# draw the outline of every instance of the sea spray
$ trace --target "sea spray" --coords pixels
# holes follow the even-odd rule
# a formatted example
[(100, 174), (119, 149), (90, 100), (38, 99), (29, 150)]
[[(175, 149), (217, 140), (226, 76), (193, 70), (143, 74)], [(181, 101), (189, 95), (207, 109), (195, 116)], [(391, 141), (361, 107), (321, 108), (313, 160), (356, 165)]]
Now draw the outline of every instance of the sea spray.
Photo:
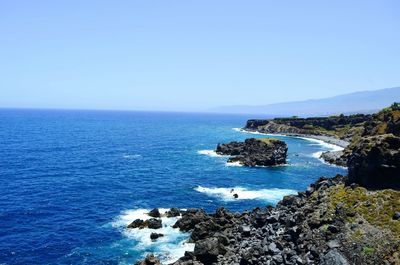
[[(276, 204), (280, 200), (286, 195), (295, 194), (296, 192), (295, 190), (274, 188), (268, 189), (252, 190), (242, 187), (230, 187), (226, 188), (216, 187), (208, 187), (198, 186), (194, 189), (201, 193), (220, 199), (224, 201), (245, 200), (259, 200), (268, 202), (272, 204)], [(235, 193), (238, 196), (235, 199)]]
[[(180, 217), (167, 217), (163, 214), (170, 209), (158, 209), (162, 215), (161, 219), (162, 221), (162, 228), (158, 229), (153, 229), (145, 228), (141, 229), (137, 228), (126, 228), (128, 224), (137, 219), (146, 220), (152, 218), (147, 213), (151, 210), (147, 209), (135, 209), (133, 210), (126, 210), (112, 222), (112, 226), (117, 229), (120, 230), (123, 236), (132, 241), (132, 247), (144, 253), (150, 251), (154, 253), (162, 262), (167, 264), (175, 261), (180, 257), (184, 255), (185, 251), (193, 251), (194, 247), (194, 244), (188, 243), (189, 234), (180, 232), (179, 229), (172, 227)], [(165, 235), (155, 240), (151, 240), (150, 237), (151, 233), (159, 233)]]
[(225, 157), (227, 156), (217, 154), (215, 151), (216, 150), (200, 150), (196, 152), (199, 154), (204, 155), (212, 157)]

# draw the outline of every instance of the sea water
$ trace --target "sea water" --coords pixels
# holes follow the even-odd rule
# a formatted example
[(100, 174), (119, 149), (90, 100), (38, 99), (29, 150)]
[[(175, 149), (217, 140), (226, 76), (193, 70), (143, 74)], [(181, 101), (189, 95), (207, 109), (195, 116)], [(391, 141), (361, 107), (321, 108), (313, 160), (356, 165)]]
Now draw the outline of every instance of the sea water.
[[(174, 113), (101, 111), (23, 110), (0, 110), (0, 264), (132, 264), (147, 253), (154, 252), (165, 262), (171, 262), (183, 254), (185, 250), (192, 250), (194, 245), (186, 242), (189, 235), (171, 227), (177, 218), (163, 218), (163, 226), (160, 230), (141, 229), (126, 229), (126, 225), (138, 218), (147, 219), (146, 212), (155, 207), (162, 208), (162, 212), (171, 207), (186, 208), (203, 208), (210, 213), (221, 206), (233, 211), (241, 211), (256, 207), (276, 204), (283, 196), (301, 191), (321, 176), (333, 176), (338, 173), (346, 174), (346, 169), (328, 165), (320, 161), (315, 154), (336, 148), (319, 142), (294, 137), (253, 135), (233, 129), (242, 127), (250, 116)], [(219, 156), (213, 152), (217, 144), (237, 140), (243, 140), (250, 137), (275, 137), (285, 141), (289, 148), (287, 165), (263, 168), (251, 168), (226, 164), (227, 157)], [(166, 235), (153, 242), (149, 237), (151, 231)], [(232, 192), (239, 195), (238, 199), (233, 198)]]

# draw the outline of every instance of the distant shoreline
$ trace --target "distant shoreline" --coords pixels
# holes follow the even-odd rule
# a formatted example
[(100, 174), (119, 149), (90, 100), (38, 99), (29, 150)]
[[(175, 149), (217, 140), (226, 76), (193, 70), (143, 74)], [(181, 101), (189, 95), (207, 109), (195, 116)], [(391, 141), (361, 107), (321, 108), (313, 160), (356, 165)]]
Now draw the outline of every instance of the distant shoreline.
[(275, 135), (279, 136), (279, 135), (288, 137), (292, 137), (310, 139), (322, 141), (327, 144), (333, 145), (341, 148), (342, 149), (346, 148), (349, 144), (347, 141), (335, 138), (336, 137), (321, 135), (302, 134), (284, 133), (268, 133), (262, 132), (255, 130), (250, 130), (243, 128), (239, 130), (244, 132), (251, 133), (256, 133), (266, 135)]

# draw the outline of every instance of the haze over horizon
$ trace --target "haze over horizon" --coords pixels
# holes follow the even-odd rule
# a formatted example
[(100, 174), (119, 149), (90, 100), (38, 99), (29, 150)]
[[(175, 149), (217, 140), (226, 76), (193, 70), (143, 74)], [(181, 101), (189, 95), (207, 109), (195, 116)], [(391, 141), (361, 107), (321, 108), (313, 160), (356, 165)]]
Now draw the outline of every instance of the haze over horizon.
[(200, 3), (177, 1), (150, 3), (123, 1), (116, 3), (104, 1), (72, 1), (64, 2), (42, 1), (5, 1), (0, 4), (0, 29), (2, 33), (0, 51), (2, 77), (0, 81), (0, 107), (41, 108), (195, 111), (221, 106), (240, 105), (259, 105), (330, 97), (360, 91), (365, 91), (400, 86), (399, 71), (400, 52), (398, 48), (400, 19), (397, 15), (400, 7), (399, 1), (338, 1), (329, 4), (316, 1), (293, 2), (289, 5), (279, 2), (254, 1), (250, 4), (228, 1), (204, 1)]

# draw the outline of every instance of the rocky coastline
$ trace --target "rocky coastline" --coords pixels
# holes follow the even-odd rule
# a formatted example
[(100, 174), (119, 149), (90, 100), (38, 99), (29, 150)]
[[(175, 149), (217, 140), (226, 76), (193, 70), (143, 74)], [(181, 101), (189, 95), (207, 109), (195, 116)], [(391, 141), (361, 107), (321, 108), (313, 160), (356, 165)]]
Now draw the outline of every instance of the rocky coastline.
[(275, 132), (266, 132), (261, 130), (257, 130), (251, 129), (245, 127), (240, 129), (244, 132), (254, 133), (258, 133), (268, 135), (280, 135), (290, 137), (295, 137), (312, 139), (321, 141), (331, 145), (337, 146), (342, 148), (346, 148), (350, 143), (349, 141), (341, 139), (336, 138), (336, 137), (325, 135), (319, 135), (294, 133), (282, 132), (283, 131)]
[[(300, 131), (296, 133), (292, 133), (284, 130), (279, 130), (275, 131), (270, 129), (267, 131), (261, 129), (257, 129), (245, 127), (240, 130), (245, 132), (266, 134), (275, 135), (281, 135), (291, 137), (297, 137), (318, 140), (324, 142), (324, 143), (344, 149), (348, 147), (350, 143), (348, 140), (340, 139), (336, 137), (328, 135), (318, 135), (306, 133), (301, 133)], [(336, 151), (328, 151), (321, 154), (320, 158), (326, 162), (332, 164), (338, 165), (339, 166), (346, 167), (347, 161), (343, 156), (343, 150), (338, 150)]]
[[(253, 133), (254, 132), (267, 134), (272, 135), (279, 135), (291, 137), (295, 137), (311, 139), (318, 140), (330, 145), (340, 148), (344, 149), (349, 146), (350, 142), (332, 136), (322, 135), (303, 134), (293, 133), (287, 133), (281, 132), (277, 133), (273, 132), (266, 133), (261, 131), (251, 129), (243, 128), (242, 127), (242, 131), (247, 132)], [(327, 151), (321, 154), (319, 158), (323, 159), (326, 163), (333, 164), (340, 166), (345, 167), (347, 166), (347, 159), (343, 158), (344, 153), (343, 150), (338, 150), (336, 151)]]
[[(333, 178), (322, 178), (310, 185), (308, 189), (295, 195), (284, 197), (276, 207), (262, 207), (241, 213), (232, 213), (222, 208), (217, 209), (215, 213), (209, 215), (201, 209), (189, 209), (181, 212), (182, 218), (177, 221), (174, 226), (184, 232), (191, 232), (190, 241), (196, 244), (193, 252), (187, 252), (173, 265), (208, 264), (268, 264), (272, 265), (285, 264), (299, 265), (304, 264), (338, 265), (357, 264), (399, 264), (400, 258), (400, 193), (392, 190), (371, 192), (355, 184), (346, 186), (347, 178), (339, 175)], [(149, 256), (138, 264), (161, 264), (154, 256)], [(379, 216), (375, 216), (375, 212), (382, 208), (386, 210)]]
[[(276, 133), (282, 133), (282, 127), (286, 130), (288, 125), (294, 128), (293, 124), (304, 126), (311, 120), (313, 126), (331, 126), (329, 133), (341, 131), (346, 126), (344, 137), (335, 137), (350, 142), (339, 156), (332, 158), (334, 164), (340, 160), (348, 166), (348, 177), (339, 175), (332, 178), (322, 177), (308, 187), (306, 191), (290, 196), (285, 196), (275, 207), (267, 206), (240, 213), (232, 213), (220, 207), (215, 213), (209, 214), (200, 209), (191, 209), (179, 212), (181, 217), (173, 227), (191, 233), (190, 241), (195, 243), (194, 251), (187, 252), (173, 265), (230, 264), (260, 264), (277, 265), (281, 264), (296, 265), (311, 264), (336, 265), (365, 264), (369, 265), (388, 264), (400, 264), (400, 104), (394, 104), (374, 115), (355, 115), (348, 117), (342, 116), (334, 117), (333, 121), (328, 118), (314, 118), (308, 120), (295, 118), (287, 125), (288, 119)], [(270, 123), (266, 120), (250, 120), (245, 129), (266, 133), (273, 133), (259, 128)], [(156, 257), (150, 255), (136, 264), (144, 265), (161, 264)], [(290, 129), (289, 134), (300, 134), (294, 129)], [(345, 138), (352, 134), (351, 139)], [(325, 137), (332, 137), (328, 135), (321, 135)], [(142, 222), (135, 220), (137, 224)]]

